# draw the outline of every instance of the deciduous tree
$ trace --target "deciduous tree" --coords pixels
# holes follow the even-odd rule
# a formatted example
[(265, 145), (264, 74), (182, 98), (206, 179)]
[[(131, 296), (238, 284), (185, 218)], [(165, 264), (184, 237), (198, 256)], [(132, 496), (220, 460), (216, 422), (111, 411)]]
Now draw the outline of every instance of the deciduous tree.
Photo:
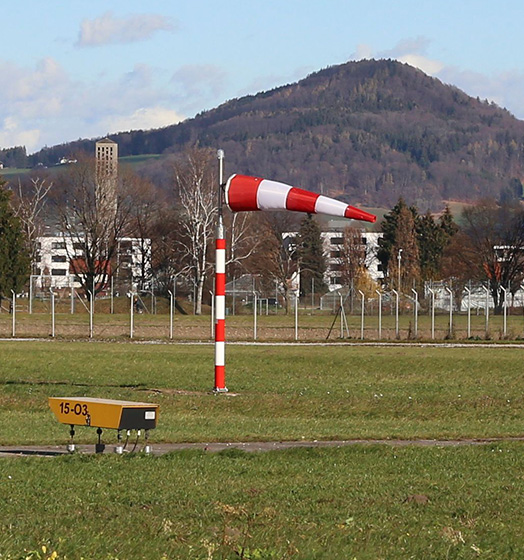
[(463, 231), (467, 237), (472, 250), (464, 253), (463, 256), (473, 273), (477, 272), (477, 278), (488, 280), (495, 307), (495, 313), (501, 313), (504, 300), (501, 291), (501, 287), (514, 292), (518, 288), (524, 277), (524, 211), (519, 204), (499, 205), (493, 200), (486, 200), (473, 206), (465, 208), (462, 215)]
[(209, 254), (212, 247), (212, 242), (218, 205), (217, 182), (215, 171), (216, 160), (212, 151), (194, 147), (187, 150), (174, 166), (174, 180), (176, 193), (180, 204), (181, 236), (179, 243), (185, 265), (191, 273), (196, 288), (195, 309), (195, 314), (202, 314), (202, 302), (205, 282), (210, 270)]

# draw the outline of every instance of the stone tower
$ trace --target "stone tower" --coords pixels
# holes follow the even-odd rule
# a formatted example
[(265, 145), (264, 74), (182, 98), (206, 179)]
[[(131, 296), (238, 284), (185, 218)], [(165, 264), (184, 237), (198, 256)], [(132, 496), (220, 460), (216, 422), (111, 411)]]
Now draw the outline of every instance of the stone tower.
[(96, 142), (95, 150), (96, 152), (96, 179), (97, 187), (96, 196), (97, 210), (103, 221), (109, 224), (113, 222), (116, 215), (117, 207), (117, 191), (118, 169), (118, 144), (110, 139), (106, 138)]

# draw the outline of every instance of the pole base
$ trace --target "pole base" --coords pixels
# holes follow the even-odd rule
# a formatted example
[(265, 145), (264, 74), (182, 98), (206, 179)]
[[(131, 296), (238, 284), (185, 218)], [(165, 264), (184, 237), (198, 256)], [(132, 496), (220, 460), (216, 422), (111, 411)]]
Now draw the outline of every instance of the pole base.
[(218, 388), (216, 386), (213, 390), (214, 393), (223, 393), (228, 392), (228, 391), (227, 387), (222, 388)]

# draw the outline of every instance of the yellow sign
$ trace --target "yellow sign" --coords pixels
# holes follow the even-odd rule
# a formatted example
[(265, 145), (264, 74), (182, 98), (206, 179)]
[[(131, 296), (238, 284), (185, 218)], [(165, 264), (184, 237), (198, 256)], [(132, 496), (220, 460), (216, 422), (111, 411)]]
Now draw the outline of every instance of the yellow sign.
[(86, 426), (123, 430), (151, 429), (156, 428), (159, 406), (155, 404), (85, 397), (49, 397), (49, 406), (60, 423), (69, 425)]

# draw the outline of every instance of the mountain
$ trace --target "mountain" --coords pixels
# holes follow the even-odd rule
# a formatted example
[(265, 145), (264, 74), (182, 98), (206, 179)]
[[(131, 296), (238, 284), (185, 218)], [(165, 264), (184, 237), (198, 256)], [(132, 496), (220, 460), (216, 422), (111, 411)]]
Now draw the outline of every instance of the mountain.
[[(390, 60), (364, 60), (326, 68), (297, 82), (265, 92), (232, 100), (179, 124), (156, 130), (124, 132), (110, 137), (119, 143), (120, 156), (158, 153), (167, 154), (180, 152), (185, 146), (198, 142), (202, 146), (225, 149), (227, 171), (263, 176), (327, 194), (355, 204), (391, 207), (401, 196), (421, 209), (441, 207), (443, 200), (455, 199), (469, 201), (484, 197), (521, 197), (524, 177), (524, 123), (494, 104), (470, 97), (455, 87), (445, 84), (408, 65)], [(60, 157), (81, 148), (92, 153), (93, 141), (80, 141), (72, 144), (45, 149), (32, 156), (33, 163), (53, 164)]]

